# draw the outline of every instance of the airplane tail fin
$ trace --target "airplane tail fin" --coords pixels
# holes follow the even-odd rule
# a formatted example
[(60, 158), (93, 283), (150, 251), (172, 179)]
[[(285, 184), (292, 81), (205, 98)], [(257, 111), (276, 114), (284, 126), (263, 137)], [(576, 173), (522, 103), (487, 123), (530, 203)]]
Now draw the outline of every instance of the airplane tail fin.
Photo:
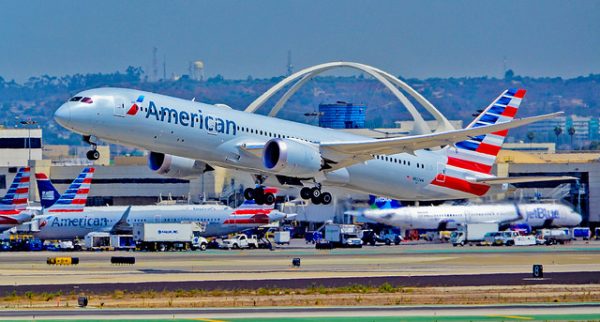
[(371, 209), (395, 209), (403, 207), (403, 206), (400, 201), (393, 199), (384, 198), (375, 196), (373, 195), (369, 195), (369, 205)]
[(77, 178), (76, 178), (62, 195), (56, 201), (53, 205), (48, 208), (48, 212), (83, 212), (89, 192), (95, 168), (91, 167), (88, 168), (84, 168)]
[[(509, 130), (505, 130), (474, 137), (468, 140), (455, 143), (454, 147), (446, 149), (448, 158), (448, 165), (464, 169), (481, 173), (490, 174), (492, 167), (501, 148), (507, 134)], [(517, 112), (521, 102), (526, 92), (524, 89), (509, 89), (505, 91), (475, 118), (466, 128), (473, 128), (507, 122), (513, 120)]]
[(59, 199), (61, 195), (54, 186), (46, 174), (42, 173), (36, 173), (35, 175), (40, 199), (41, 203), (43, 209), (46, 209), (50, 207)]
[(23, 167), (18, 170), (16, 175), (6, 194), (0, 202), (0, 212), (7, 211), (21, 211), (26, 209), (28, 201), (30, 181), (30, 167)]

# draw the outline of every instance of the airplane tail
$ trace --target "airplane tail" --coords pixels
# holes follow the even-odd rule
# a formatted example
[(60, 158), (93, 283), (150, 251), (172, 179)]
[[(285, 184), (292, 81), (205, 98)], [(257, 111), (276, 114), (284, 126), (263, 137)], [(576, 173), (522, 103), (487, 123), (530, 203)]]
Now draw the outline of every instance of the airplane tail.
[(21, 167), (18, 171), (6, 194), (0, 202), (0, 214), (17, 213), (26, 209), (28, 201), (30, 180), (30, 167)]
[(46, 174), (42, 173), (36, 173), (35, 176), (42, 208), (46, 209), (53, 205), (60, 197), (61, 195), (54, 186)]
[(369, 195), (369, 205), (371, 209), (395, 209), (403, 207), (403, 206), (400, 201), (393, 199), (384, 198), (375, 196), (373, 195)]
[(95, 168), (89, 167), (91, 168), (84, 168), (77, 178), (76, 178), (62, 195), (48, 208), (48, 212), (83, 212), (89, 192)]
[[(468, 140), (455, 143), (455, 147), (446, 149), (448, 160), (448, 165), (468, 170), (486, 174), (490, 174), (493, 165), (501, 148), (507, 134), (509, 130), (504, 130), (483, 135), (472, 137)], [(520, 104), (526, 92), (524, 89), (507, 89), (467, 126), (467, 128), (473, 128), (507, 122), (513, 120), (518, 110)]]

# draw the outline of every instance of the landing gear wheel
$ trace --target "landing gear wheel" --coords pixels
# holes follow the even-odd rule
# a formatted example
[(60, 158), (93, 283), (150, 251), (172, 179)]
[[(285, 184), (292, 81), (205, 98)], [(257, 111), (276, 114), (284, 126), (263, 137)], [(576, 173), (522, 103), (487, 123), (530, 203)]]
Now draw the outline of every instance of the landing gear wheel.
[(271, 193), (267, 193), (265, 194), (264, 195), (264, 200), (265, 204), (269, 205), (273, 205), (275, 202), (275, 196)]
[(320, 198), (323, 205), (327, 205), (331, 203), (332, 199), (332, 197), (331, 193), (325, 192), (321, 194)]
[(246, 200), (250, 200), (254, 199), (255, 195), (255, 189), (251, 188), (248, 188), (244, 190), (244, 197)]
[(88, 160), (98, 160), (100, 156), (100, 153), (96, 150), (89, 150), (88, 152), (87, 150), (86, 156)]
[(306, 200), (311, 198), (312, 193), (311, 192), (311, 188), (307, 187), (303, 187), (300, 191), (300, 195), (302, 199)]
[(312, 188), (310, 192), (311, 192), (311, 199), (318, 198), (321, 196), (321, 190), (319, 188), (315, 187), (313, 188)]
[(322, 204), (320, 203), (322, 202), (320, 197), (313, 197), (315, 196), (311, 197), (311, 202), (316, 205)]

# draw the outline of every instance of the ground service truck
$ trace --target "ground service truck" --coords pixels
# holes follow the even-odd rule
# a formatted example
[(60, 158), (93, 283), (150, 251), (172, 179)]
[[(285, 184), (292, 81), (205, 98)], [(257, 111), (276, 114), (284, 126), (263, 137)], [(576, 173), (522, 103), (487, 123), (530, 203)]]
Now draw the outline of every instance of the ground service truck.
[(455, 246), (469, 244), (478, 243), (484, 240), (485, 235), (490, 232), (497, 232), (499, 227), (498, 223), (472, 223), (464, 226), (460, 226), (457, 230), (452, 233), (450, 240), (454, 247)]
[(183, 250), (196, 249), (205, 250), (208, 243), (206, 239), (198, 235), (202, 229), (200, 224), (196, 223), (139, 223), (133, 225), (133, 238), (138, 248), (142, 250), (156, 250), (160, 251), (175, 250)]

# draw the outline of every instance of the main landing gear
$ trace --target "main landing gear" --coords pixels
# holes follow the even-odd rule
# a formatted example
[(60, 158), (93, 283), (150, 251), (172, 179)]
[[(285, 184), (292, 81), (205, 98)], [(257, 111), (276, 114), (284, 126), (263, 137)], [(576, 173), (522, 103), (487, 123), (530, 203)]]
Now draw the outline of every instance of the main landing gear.
[(320, 184), (316, 187), (311, 188), (307, 187), (303, 187), (300, 191), (301, 198), (306, 200), (310, 199), (313, 204), (320, 204), (327, 205), (331, 203), (332, 197), (331, 193), (327, 192), (322, 192)]
[(259, 185), (255, 188), (249, 188), (245, 189), (244, 193), (244, 197), (248, 200), (255, 200), (256, 204), (261, 205), (265, 204), (270, 205), (274, 204), (276, 199), (274, 194), (270, 192), (265, 192), (264, 187), (265, 186)]
[(100, 156), (100, 154), (97, 150), (97, 143), (91, 141), (92, 136), (88, 135), (84, 135), (83, 137), (83, 141), (91, 145), (91, 150), (87, 151), (86, 156), (88, 160), (98, 160)]

